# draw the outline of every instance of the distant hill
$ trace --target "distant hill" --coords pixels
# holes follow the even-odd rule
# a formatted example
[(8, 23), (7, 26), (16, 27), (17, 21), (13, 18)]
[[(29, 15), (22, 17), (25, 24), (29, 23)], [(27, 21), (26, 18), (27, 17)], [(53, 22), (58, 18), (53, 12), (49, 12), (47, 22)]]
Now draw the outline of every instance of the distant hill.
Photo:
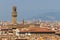
[(60, 12), (47, 12), (49, 13), (40, 14), (42, 15), (38, 14), (35, 16), (30, 19), (36, 18), (34, 19), (37, 19), (48, 20), (60, 20)]

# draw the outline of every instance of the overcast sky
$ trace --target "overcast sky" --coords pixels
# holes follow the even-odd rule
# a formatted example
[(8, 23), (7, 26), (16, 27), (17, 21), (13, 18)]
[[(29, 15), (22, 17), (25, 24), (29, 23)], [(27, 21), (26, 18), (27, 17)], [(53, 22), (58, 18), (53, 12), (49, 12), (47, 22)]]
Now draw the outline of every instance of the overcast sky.
[[(45, 20), (46, 19), (46, 21), (49, 17), (49, 19), (60, 20), (60, 0), (0, 0), (0, 20), (4, 19), (2, 20), (7, 21), (9, 20), (10, 22), (11, 20), (12, 7), (15, 6), (17, 7), (18, 18), (17, 16), (18, 21), (23, 20), (21, 19), (29, 20), (34, 18), (38, 19), (42, 19)], [(44, 18), (45, 17), (46, 17), (48, 18)], [(52, 16), (52, 14), (53, 14), (53, 15)]]

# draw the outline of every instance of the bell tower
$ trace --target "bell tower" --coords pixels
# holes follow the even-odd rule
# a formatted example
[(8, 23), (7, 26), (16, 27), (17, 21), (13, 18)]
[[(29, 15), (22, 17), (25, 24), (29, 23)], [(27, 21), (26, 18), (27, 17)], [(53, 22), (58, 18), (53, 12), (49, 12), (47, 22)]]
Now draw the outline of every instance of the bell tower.
[(17, 13), (16, 6), (13, 6), (12, 11), (12, 24), (17, 24)]

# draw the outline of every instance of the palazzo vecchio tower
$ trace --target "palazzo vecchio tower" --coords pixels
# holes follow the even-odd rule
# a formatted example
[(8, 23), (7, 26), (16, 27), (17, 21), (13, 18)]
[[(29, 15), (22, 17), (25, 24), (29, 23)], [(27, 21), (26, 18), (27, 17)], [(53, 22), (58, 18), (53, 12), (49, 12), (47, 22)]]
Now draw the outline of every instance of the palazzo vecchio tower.
[(16, 6), (13, 6), (12, 11), (12, 24), (17, 24), (17, 13)]

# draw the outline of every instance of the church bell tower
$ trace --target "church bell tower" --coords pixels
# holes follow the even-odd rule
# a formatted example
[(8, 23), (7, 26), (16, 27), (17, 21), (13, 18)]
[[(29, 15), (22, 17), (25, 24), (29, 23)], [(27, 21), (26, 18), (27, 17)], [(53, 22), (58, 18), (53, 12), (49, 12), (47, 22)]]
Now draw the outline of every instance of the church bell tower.
[(13, 6), (12, 11), (12, 24), (17, 24), (17, 13), (16, 6)]

